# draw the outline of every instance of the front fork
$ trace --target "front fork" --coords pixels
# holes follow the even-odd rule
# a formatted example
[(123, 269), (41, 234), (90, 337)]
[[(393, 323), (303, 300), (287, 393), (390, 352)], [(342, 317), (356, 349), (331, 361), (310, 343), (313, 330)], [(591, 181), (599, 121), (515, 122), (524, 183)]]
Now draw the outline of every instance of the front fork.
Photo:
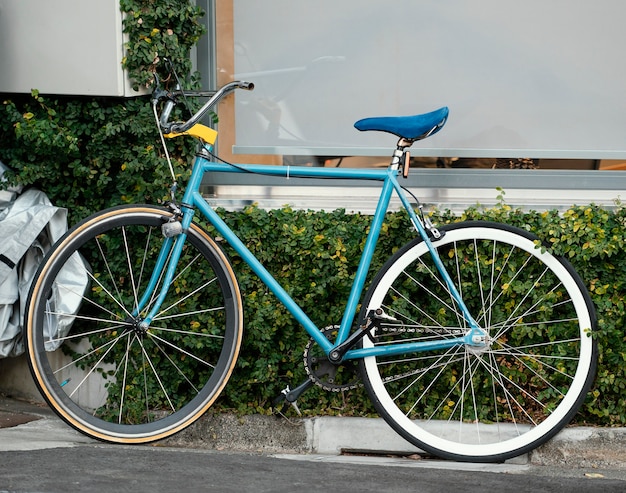
[[(168, 206), (174, 214), (168, 218), (164, 215), (164, 222), (161, 228), (161, 233), (164, 238), (156, 263), (147, 286), (142, 296), (138, 301), (133, 313), (134, 318), (138, 318), (144, 309), (149, 306), (149, 311), (140, 322), (141, 326), (144, 330), (148, 328), (155, 316), (157, 316), (173, 280), (175, 275), (176, 269), (186, 238), (184, 225), (181, 221), (184, 213), (173, 203)], [(188, 214), (193, 215), (192, 211)]]

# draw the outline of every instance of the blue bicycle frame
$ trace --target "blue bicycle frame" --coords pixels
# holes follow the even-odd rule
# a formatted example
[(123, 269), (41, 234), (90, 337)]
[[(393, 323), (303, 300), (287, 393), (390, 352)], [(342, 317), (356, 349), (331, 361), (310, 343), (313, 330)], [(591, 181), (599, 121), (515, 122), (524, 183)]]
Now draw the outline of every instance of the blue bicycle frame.
[[(443, 265), (421, 221), (417, 216), (397, 180), (399, 171), (393, 163), (386, 169), (350, 169), (239, 164), (235, 166), (212, 162), (200, 156), (196, 160), (181, 204), (183, 233), (166, 240), (161, 251), (147, 291), (139, 304), (139, 310), (146, 305), (161, 276), (161, 272), (166, 269), (164, 281), (157, 300), (143, 323), (149, 325), (159, 308), (174, 277), (177, 263), (186, 237), (184, 232), (189, 228), (196, 209), (200, 211), (219, 233), (251, 268), (315, 341), (327, 354), (349, 337), (384, 218), (394, 191), (400, 199), (418, 233), (426, 244), (442, 277), (468, 324), (468, 332), (464, 336), (431, 342), (414, 342), (348, 350), (342, 359), (356, 359), (371, 356), (407, 354), (412, 352), (442, 349), (464, 344), (478, 346), (484, 344), (484, 333), (470, 314), (453, 282)], [(336, 339), (334, 345), (306, 314), (214, 210), (210, 206), (199, 191), (202, 178), (207, 172), (256, 173), (281, 177), (308, 178), (330, 178), (360, 180), (377, 180), (383, 183), (381, 192)]]

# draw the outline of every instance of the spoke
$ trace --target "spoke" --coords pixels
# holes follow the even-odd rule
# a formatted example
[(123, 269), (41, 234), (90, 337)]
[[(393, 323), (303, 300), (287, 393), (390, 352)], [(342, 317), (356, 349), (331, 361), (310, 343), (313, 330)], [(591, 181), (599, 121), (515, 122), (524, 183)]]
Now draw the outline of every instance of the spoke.
[[(96, 302), (90, 298), (84, 295), (86, 290), (82, 289), (78, 291), (66, 284), (57, 283), (58, 288), (64, 290), (81, 298), (82, 301), (87, 302), (96, 307), (108, 313), (113, 317), (119, 319), (120, 317), (116, 314), (104, 306)], [(100, 283), (96, 279), (89, 271), (85, 270), (85, 271), (89, 277), (101, 286), (104, 291), (112, 297)], [(60, 315), (67, 316), (72, 314), (62, 313), (57, 313)]]
[[(492, 380), (492, 387), (494, 398), (494, 404), (497, 415), (498, 413), (498, 401), (497, 397), (498, 395), (496, 383), (499, 384), (499, 388), (502, 389), (502, 393), (504, 398), (513, 423), (519, 437), (520, 432), (512, 400), (519, 408), (520, 406), (516, 399), (508, 392), (501, 378), (501, 372), (497, 372), (496, 376)], [(492, 354), (490, 356), (490, 367), (494, 368), (498, 368), (497, 362)], [(528, 417), (529, 423), (534, 421)]]
[[(133, 324), (126, 323), (122, 323), (113, 325), (92, 331), (69, 334), (66, 336), (59, 338), (51, 338), (46, 340), (46, 342), (63, 342), (70, 341), (74, 339), (79, 339), (90, 335), (99, 334), (113, 330), (116, 330), (122, 328), (129, 327)], [(111, 322), (107, 320), (98, 319), (90, 317), (83, 317), (75, 316), (74, 318), (82, 320), (94, 321)], [(54, 312), (45, 312), (51, 314)]]
[[(504, 261), (502, 264), (498, 265), (499, 269), (499, 274), (495, 276), (497, 260), (497, 250), (498, 242), (494, 239), (491, 256), (491, 264), (490, 287), (488, 297), (489, 302), (487, 303), (483, 301), (481, 311), (485, 326), (491, 326), (491, 315), (496, 302), (502, 294), (502, 290), (494, 299), (494, 289), (500, 284), (500, 280), (505, 271), (508, 264), (516, 248), (515, 246), (511, 246), (507, 254), (503, 255)], [(481, 292), (481, 296), (483, 296), (482, 291)]]
[(156, 340), (152, 341), (161, 353), (165, 356), (172, 366), (176, 369), (177, 373), (183, 377), (186, 381), (194, 390), (196, 394), (200, 392), (199, 391), (195, 384), (191, 381), (181, 369), (167, 353), (158, 343)]
[[(540, 276), (533, 283), (532, 287), (515, 306), (514, 310), (512, 310), (507, 320), (502, 323), (503, 327), (509, 327), (513, 326), (512, 320), (518, 320), (534, 310), (538, 306), (542, 305), (547, 295), (552, 293), (561, 285), (560, 283), (554, 286), (551, 290), (544, 294), (529, 308), (521, 315), (515, 315), (525, 302), (531, 295), (535, 291), (535, 287), (548, 271), (547, 266)], [(504, 332), (500, 332), (498, 336), (502, 334)]]
[(475, 258), (476, 268), (476, 273), (478, 277), (477, 284), (478, 290), (480, 295), (481, 303), (481, 308), (486, 306), (484, 295), (482, 278), (481, 265), (481, 258), (479, 257), (478, 246), (478, 239), (473, 240)]
[[(137, 288), (135, 276), (131, 258), (130, 255), (130, 250), (128, 245), (128, 241), (126, 227), (122, 227), (121, 231), (122, 233), (124, 245), (124, 251), (128, 267), (128, 276), (129, 274), (133, 294), (135, 311), (138, 312), (139, 300), (137, 292)], [(144, 259), (146, 254), (144, 251)]]
[(214, 365), (210, 364), (209, 362), (205, 361), (186, 350), (181, 347), (174, 344), (160, 337), (153, 333), (149, 333), (149, 336), (156, 339), (190, 357), (194, 359), (204, 365), (214, 369)]
[(201, 254), (199, 252), (195, 257), (188, 262), (187, 263), (184, 268), (180, 269), (178, 269), (178, 272), (174, 278), (173, 281), (174, 282), (179, 279), (182, 275), (194, 265), (199, 258), (201, 258)]
[(143, 251), (144, 252), (140, 268), (140, 271), (137, 283), (138, 287), (142, 285), (143, 276), (145, 269), (147, 258), (147, 254), (150, 250), (150, 242), (151, 242), (153, 227), (148, 228), (148, 232), (146, 240)]
[(100, 239), (96, 235), (95, 239), (98, 250), (100, 252), (100, 256), (104, 263), (110, 280), (114, 288), (117, 293), (117, 298), (110, 294), (108, 290), (98, 281), (88, 269), (85, 269), (89, 277), (101, 287), (104, 291), (108, 293), (111, 298), (115, 300), (122, 298), (118, 288), (118, 284), (115, 280), (115, 277), (112, 273), (108, 260), (108, 256), (104, 252)]
[[(522, 350), (541, 348), (539, 347), (553, 346), (559, 344), (569, 344), (575, 342), (580, 342), (580, 338), (573, 338), (571, 339), (565, 339), (545, 342), (513, 347), (507, 344), (501, 343), (503, 349), (489, 350), (493, 354), (499, 354), (503, 355), (512, 354), (519, 354), (530, 357), (531, 355), (524, 352)], [(574, 356), (552, 355), (532, 354), (532, 357), (538, 359), (542, 358), (562, 360), (578, 360), (579, 358)]]
[[(167, 270), (166, 268), (162, 268), (159, 273), (159, 275), (149, 301), (143, 309), (143, 313), (149, 313), (154, 305), (158, 299), (160, 292), (162, 288), (158, 288), (163, 285), (163, 280), (166, 274)], [(163, 265), (165, 266), (169, 265), (171, 259), (173, 248), (174, 247), (170, 246), (167, 253), (167, 258)], [(160, 247), (163, 248), (163, 246)]]
[[(537, 404), (543, 409), (546, 407), (542, 403), (526, 390), (499, 371), (497, 364), (493, 365), (487, 363), (481, 358), (477, 358), (486, 370), (492, 377), (496, 378), (496, 375), (500, 378), (497, 379), (500, 384), (500, 387), (506, 395), (508, 400), (509, 396), (511, 399), (534, 426), (538, 424), (526, 411), (525, 406), (520, 403), (510, 391), (504, 383), (507, 382), (519, 391), (521, 395), (525, 395)], [(512, 408), (511, 409), (512, 420), (513, 418), (515, 421), (515, 414)]]
[[(190, 311), (182, 313), (165, 316), (161, 316), (161, 314), (155, 316), (154, 320), (164, 320), (177, 318), (195, 315), (214, 312), (223, 310), (225, 306), (220, 306), (218, 307), (205, 309)], [(160, 313), (164, 313), (167, 310), (165, 310)]]
[[(453, 243), (454, 249), (454, 264), (456, 272), (456, 285), (460, 296), (462, 300), (464, 299), (463, 294), (463, 284), (462, 280), (461, 271), (460, 257), (458, 253), (458, 248), (456, 242)], [(457, 324), (461, 325), (461, 321), (463, 321), (463, 326), (465, 323), (465, 318), (459, 312), (455, 313), (457, 320)], [(448, 289), (448, 288), (444, 286), (444, 289)], [(439, 278), (439, 276), (436, 277)]]
[[(546, 325), (559, 324), (567, 322), (577, 322), (578, 320), (576, 317), (572, 318), (565, 318), (531, 322), (524, 322), (520, 324), (517, 322), (523, 321), (525, 317), (542, 312), (534, 309), (541, 304), (543, 300), (539, 300), (524, 313), (515, 317), (512, 314), (507, 320), (496, 325), (494, 327), (499, 328), (496, 334), (492, 336), (494, 340), (500, 338), (505, 334), (511, 330), (521, 325), (529, 327), (543, 324)], [(563, 303), (568, 303), (572, 300), (568, 300)]]
[[(163, 280), (168, 269), (162, 268), (156, 286), (156, 287), (153, 291), (151, 298), (145, 311), (149, 312), (151, 308), (157, 300), (161, 289), (155, 289), (159, 286), (162, 286)], [(178, 267), (176, 270), (176, 274), (172, 280), (170, 285), (172, 285), (195, 264), (196, 260), (202, 256), (199, 253), (182, 268)], [(156, 314), (154, 318), (168, 318), (166, 317), (160, 317), (160, 315), (182, 301), (182, 300)], [(169, 265), (172, 256), (173, 248), (169, 248), (167, 259), (163, 265)]]
[[(117, 337), (103, 344), (96, 348), (93, 348), (88, 352), (84, 354), (79, 358), (73, 360), (69, 363), (56, 369), (53, 373), (56, 374), (68, 368), (76, 365), (76, 363), (107, 347), (110, 346), (105, 355), (106, 356), (115, 343), (126, 334), (122, 334)], [(99, 364), (102, 359), (101, 359), (95, 366)]]
[[(90, 369), (88, 373), (84, 377), (69, 395), (72, 399), (74, 395), (83, 384), (94, 372), (100, 365), (104, 360), (113, 348), (117, 342), (124, 336), (122, 335), (107, 343), (100, 347), (103, 348), (109, 346), (105, 353), (101, 357)], [(64, 368), (74, 364), (79, 361), (99, 350), (101, 348), (98, 348), (85, 355), (62, 368), (57, 369), (54, 373), (57, 373)]]
[[(426, 291), (430, 297), (434, 298), (438, 301), (446, 308), (451, 312), (457, 314), (457, 318), (459, 318), (459, 313), (456, 307), (456, 303), (454, 303), (455, 307), (445, 301), (430, 289), (412, 277), (412, 276), (405, 272), (405, 275), (410, 279), (417, 285)], [(411, 304), (415, 308), (428, 317), (431, 318), (428, 314), (424, 313), (417, 305), (406, 298), (406, 296), (400, 293), (396, 288), (392, 288), (394, 292)], [(438, 278), (437, 280), (447, 292), (451, 296), (449, 289), (441, 283), (441, 282)], [(433, 318), (433, 322), (437, 323), (436, 322)], [(450, 299), (454, 302), (453, 298)]]
[(466, 357), (464, 363), (464, 368), (462, 380), (463, 384), (461, 387), (462, 391), (461, 402), (461, 411), (459, 415), (459, 442), (462, 434), (464, 419), (465, 401), (466, 401), (465, 397), (467, 389), (471, 389), (470, 394), (472, 406), (474, 413), (472, 422), (476, 424), (476, 428), (478, 440), (480, 444), (480, 432), (478, 414), (474, 384), (474, 376), (476, 369), (476, 364), (472, 370), (471, 358), (468, 358), (467, 347), (466, 350)]
[[(148, 392), (148, 383), (146, 367), (146, 359), (150, 363), (148, 356), (144, 348), (143, 343), (143, 339), (139, 337), (136, 337), (139, 347), (141, 351), (142, 361), (142, 369), (144, 393), (144, 399), (146, 416), (146, 420), (150, 421), (150, 410)], [(158, 381), (158, 375), (157, 378)]]
[[(532, 327), (542, 325), (551, 326), (574, 323), (578, 323), (579, 318), (575, 317), (543, 320), (528, 322), (522, 320), (528, 316), (541, 312), (537, 310), (526, 313), (513, 322), (509, 324), (502, 322), (492, 325), (491, 327), (499, 330), (492, 338), (496, 339), (506, 332), (511, 328), (515, 327), (519, 328), (524, 327)], [(562, 304), (569, 303), (569, 301), (567, 301)], [(518, 323), (521, 319), (523, 323)]]
[[(176, 409), (171, 400), (169, 394), (166, 390), (162, 381), (153, 365), (152, 361), (145, 349), (144, 344), (142, 340), (138, 339), (139, 343), (143, 356), (150, 366), (151, 370), (157, 381), (163, 393), (167, 400), (172, 411), (176, 413)], [(150, 416), (149, 412), (147, 382), (147, 377), (145, 374), (145, 364), (144, 366), (144, 381), (146, 400), (147, 420)]]
[(182, 303), (189, 298), (193, 296), (200, 291), (213, 283), (217, 280), (217, 278), (213, 278), (186, 295), (170, 305), (166, 308), (162, 309), (154, 318), (164, 318), (163, 314)]
[[(451, 385), (446, 395), (443, 399), (439, 399), (439, 405), (434, 410), (428, 418), (430, 420), (440, 411), (442, 406), (449, 401), (456, 390), (460, 388), (462, 381), (462, 378), (455, 381), (454, 385)], [(463, 398), (463, 389), (461, 389), (461, 398), (457, 400), (457, 402), (454, 408), (450, 413), (449, 420), (451, 420), (455, 412), (458, 408)], [(453, 361), (455, 363), (462, 361), (465, 368), (467, 357), (465, 353), (460, 353), (461, 357)]]
[(128, 365), (131, 343), (131, 333), (128, 333), (127, 342), (127, 346), (126, 351), (124, 357), (124, 369), (121, 390), (122, 393), (120, 401), (120, 408), (118, 418), (118, 424), (122, 424), (123, 411), (124, 407), (127, 376)]
[(553, 365), (540, 358), (548, 359), (575, 360), (580, 359), (575, 357), (564, 358), (554, 357), (546, 355), (533, 355), (525, 353), (518, 353), (514, 351), (510, 351), (507, 353), (498, 353), (494, 352), (494, 354), (500, 354), (509, 355), (522, 364), (529, 370), (539, 377), (541, 380), (560, 394), (565, 395), (560, 390), (556, 388), (540, 374), (526, 363), (523, 359), (527, 359), (538, 362), (542, 366), (555, 373), (557, 373), (573, 381), (574, 376), (564, 372)]
[(176, 329), (173, 329), (151, 325), (150, 328), (152, 330), (156, 330), (164, 332), (177, 333), (185, 335), (189, 335), (203, 337), (220, 339), (224, 339), (225, 336), (192, 331)]
[[(520, 268), (516, 269), (515, 274), (508, 280), (506, 284), (512, 285), (522, 273), (534, 258), (534, 257), (530, 255), (525, 252), (527, 257), (523, 264)], [(501, 268), (501, 273), (498, 279), (498, 281), (504, 272), (504, 269), (509, 262), (509, 258), (512, 257), (515, 247), (511, 247), (507, 260)], [(506, 290), (501, 290), (488, 308), (490, 311), (492, 308), (504, 294)], [(546, 266), (544, 271), (540, 277), (536, 282), (543, 276), (548, 269)]]
[[(450, 299), (450, 305), (437, 296), (432, 291), (428, 289), (422, 284), (404, 271), (402, 272), (406, 275), (417, 285), (424, 289), (433, 297), (437, 299), (452, 312), (457, 316), (457, 323), (459, 326), (463, 326), (465, 322), (463, 315), (459, 312), (456, 300), (452, 294), (448, 285), (444, 281), (438, 271), (433, 271), (424, 261), (421, 257), (417, 259), (424, 268), (425, 268), (428, 275), (427, 278), (436, 282), (448, 295)], [(454, 245), (454, 256), (458, 266), (458, 255), (456, 243)], [(456, 282), (460, 293), (462, 288), (462, 287), (460, 282)]]
[[(120, 301), (121, 297), (118, 292), (119, 299), (114, 296), (93, 274), (88, 271), (86, 271), (88, 275), (94, 282), (100, 286), (103, 290), (110, 298), (116, 304), (125, 312), (127, 316), (131, 317), (131, 314), (126, 308), (124, 304)], [(101, 308), (110, 313), (114, 316), (117, 316), (112, 312), (111, 312), (105, 308), (86, 298), (88, 300), (93, 304)], [(117, 292), (117, 285), (116, 288)]]

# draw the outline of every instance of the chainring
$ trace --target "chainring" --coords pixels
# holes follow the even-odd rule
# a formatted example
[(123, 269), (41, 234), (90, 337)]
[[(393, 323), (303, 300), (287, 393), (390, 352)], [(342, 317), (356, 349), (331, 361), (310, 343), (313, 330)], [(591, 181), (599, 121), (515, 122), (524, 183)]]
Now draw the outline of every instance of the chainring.
[[(322, 349), (317, 345), (313, 339), (310, 339), (305, 347), (303, 357), (305, 369), (309, 378), (313, 383), (327, 391), (337, 392), (347, 390), (354, 389), (362, 386), (359, 376), (359, 365), (357, 360), (347, 360), (338, 365), (331, 363)], [(333, 325), (322, 329), (322, 332), (330, 342), (335, 340), (339, 326)]]

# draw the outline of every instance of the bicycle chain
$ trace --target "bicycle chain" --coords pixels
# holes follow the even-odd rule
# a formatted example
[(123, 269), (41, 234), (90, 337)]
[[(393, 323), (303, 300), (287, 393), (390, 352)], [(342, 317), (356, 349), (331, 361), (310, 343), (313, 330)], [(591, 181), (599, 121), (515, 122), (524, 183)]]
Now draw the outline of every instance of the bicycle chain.
[[(408, 328), (404, 326), (400, 327), (384, 326), (379, 326), (378, 328), (381, 332), (392, 333), (417, 333), (436, 332), (436, 329), (425, 329), (412, 327)], [(381, 378), (383, 383), (394, 381), (404, 378), (413, 377), (430, 370), (427, 368), (417, 368), (397, 375), (392, 375)], [(439, 329), (447, 335), (459, 335), (465, 333), (464, 329)], [(374, 337), (378, 337), (375, 334)]]
[[(326, 356), (312, 338), (306, 344), (303, 355), (304, 365), (308, 378), (316, 385), (327, 391), (337, 392), (354, 389), (364, 386), (359, 380), (358, 361), (345, 361), (340, 365), (336, 365), (330, 362)], [(435, 332), (435, 329), (423, 329), (403, 326), (399, 327), (381, 326), (377, 329), (386, 333), (416, 333)], [(382, 377), (383, 382), (393, 381), (404, 376), (413, 376), (427, 370), (423, 369), (415, 369), (404, 374)], [(332, 325), (321, 330), (330, 341), (340, 326)], [(464, 329), (446, 329), (445, 334), (451, 335), (464, 333)], [(317, 348), (317, 354), (312, 353)], [(345, 378), (349, 381), (342, 382)]]
[(456, 336), (465, 334), (467, 330), (458, 328), (452, 329), (417, 328), (413, 327), (411, 328), (407, 328), (403, 326), (399, 328), (387, 326), (380, 326), (379, 330), (383, 332), (404, 333), (438, 333), (448, 335), (454, 335)]

